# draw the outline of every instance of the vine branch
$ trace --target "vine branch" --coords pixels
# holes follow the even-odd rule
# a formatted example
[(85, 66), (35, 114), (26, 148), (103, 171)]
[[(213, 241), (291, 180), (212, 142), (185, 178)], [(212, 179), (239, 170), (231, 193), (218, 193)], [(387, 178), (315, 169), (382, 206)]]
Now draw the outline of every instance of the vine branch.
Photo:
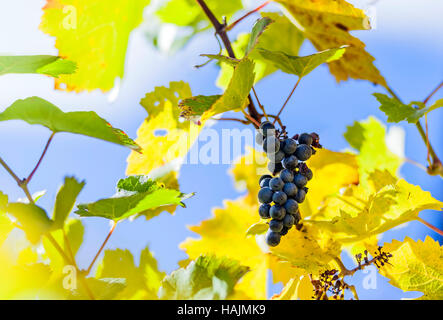
[[(227, 34), (226, 23), (221, 24), (207, 5), (204, 0), (195, 0), (200, 6), (205, 14), (212, 24), (215, 30), (216, 35), (220, 37), (228, 53), (229, 57), (236, 58), (235, 54), (232, 47), (231, 43)], [(248, 108), (249, 116), (256, 121), (252, 121), (256, 127), (258, 127), (256, 123), (260, 123), (261, 119), (260, 116), (250, 95), (247, 96), (249, 101)]]
[(117, 223), (113, 221), (112, 224), (111, 228), (107, 236), (96, 254), (89, 266), (87, 270), (86, 269), (86, 274), (89, 274), (96, 261), (107, 243), (109, 239), (114, 231), (117, 224)]
[(259, 11), (271, 2), (271, 0), (268, 0), (261, 5), (254, 9), (248, 12), (244, 15), (227, 26), (225, 28), (226, 31), (230, 31), (233, 28), (240, 22), (247, 17), (252, 14)]
[(417, 217), (417, 220), (426, 226), (440, 235), (443, 236), (443, 231), (436, 227), (419, 217)]
[(36, 165), (32, 171), (26, 179), (26, 183), (29, 183), (37, 170), (39, 167), (42, 161), (45, 156), (51, 142), (55, 134), (55, 132), (53, 132), (49, 138), (41, 155)]
[[(289, 95), (285, 101), (283, 105), (279, 111), (276, 117), (279, 117), (281, 113), (285, 107), (292, 96), (294, 92), (298, 86), (300, 82), (301, 78), (300, 76), (297, 81)], [(273, 123), (274, 125), (277, 119), (274, 119)]]

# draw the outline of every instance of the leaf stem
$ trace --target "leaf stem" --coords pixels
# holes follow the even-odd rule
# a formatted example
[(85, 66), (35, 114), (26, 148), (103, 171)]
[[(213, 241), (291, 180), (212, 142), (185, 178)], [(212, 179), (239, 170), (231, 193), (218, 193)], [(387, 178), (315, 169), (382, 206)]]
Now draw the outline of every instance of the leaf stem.
[(437, 233), (441, 236), (443, 236), (443, 231), (432, 225), (426, 221), (419, 217), (417, 217), (417, 220), (423, 224)]
[(227, 26), (225, 28), (226, 31), (230, 31), (233, 28), (240, 22), (247, 17), (252, 14), (259, 11), (260, 10), (270, 3), (271, 3), (271, 0), (268, 0), (261, 5), (254, 9), (248, 12), (244, 15)]
[(428, 104), (426, 103), (431, 99), (433, 95), (437, 93), (443, 86), (443, 80), (431, 93), (427, 96), (423, 102), (424, 104)]
[(118, 222), (112, 221), (112, 224), (109, 232), (107, 236), (96, 254), (89, 266), (87, 270), (86, 269), (86, 274), (89, 274), (96, 261), (104, 248), (108, 241), (115, 229)]
[(5, 168), (8, 173), (12, 176), (19, 186), (22, 184), (22, 181), (14, 172), (0, 156), (0, 164)]
[(243, 124), (249, 124), (250, 122), (249, 120), (245, 120), (236, 118), (221, 118), (217, 119), (211, 118), (212, 120), (219, 121), (235, 121), (239, 122)]
[[(297, 81), (289, 95), (281, 108), (277, 115), (278, 118), (285, 107), (292, 96), (294, 92), (298, 86), (300, 82), (301, 78), (299, 77)], [(275, 124), (276, 120), (277, 119), (274, 119), (273, 124)]]
[(264, 115), (267, 121), (268, 120), (269, 122), (268, 116), (264, 108), (259, 99), (255, 89), (253, 85), (252, 88), (252, 89), (257, 102)]
[(46, 154), (50, 144), (55, 134), (55, 132), (52, 132), (51, 136), (49, 138), (41, 155), (36, 165), (32, 171), (26, 179), (26, 183), (29, 183), (37, 170)]

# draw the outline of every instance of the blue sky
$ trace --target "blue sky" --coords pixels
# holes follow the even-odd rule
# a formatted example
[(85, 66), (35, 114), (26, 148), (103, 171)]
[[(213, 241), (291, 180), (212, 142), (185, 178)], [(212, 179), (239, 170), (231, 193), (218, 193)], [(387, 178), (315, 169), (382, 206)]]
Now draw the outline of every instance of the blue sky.
[[(194, 94), (213, 94), (221, 91), (214, 84), (219, 71), (213, 64), (197, 70), (192, 67), (202, 61), (198, 54), (218, 51), (218, 45), (210, 33), (197, 37), (178, 55), (170, 56), (159, 53), (147, 42), (141, 28), (131, 35), (127, 54), (125, 76), (116, 100), (109, 103), (109, 95), (98, 91), (78, 94), (62, 92), (53, 90), (53, 80), (39, 75), (8, 75), (0, 77), (0, 112), (17, 99), (35, 95), (45, 98), (65, 110), (94, 110), (115, 126), (124, 129), (131, 137), (136, 137), (136, 132), (147, 113), (139, 106), (139, 100), (156, 86), (166, 85), (171, 81), (184, 80), (190, 82)], [(404, 1), (386, 0), (375, 3), (376, 29), (369, 31), (354, 32), (367, 44), (367, 49), (376, 59), (375, 64), (404, 101), (424, 99), (443, 78), (443, 21), (440, 16), (443, 9), (442, 1)], [(227, 173), (229, 165), (183, 165), (180, 175), (181, 191), (196, 192), (196, 196), (187, 201), (188, 209), (178, 209), (175, 216), (164, 214), (147, 222), (142, 219), (120, 223), (106, 248), (128, 248), (137, 253), (148, 244), (158, 259), (161, 268), (168, 272), (177, 268), (177, 262), (187, 256), (176, 246), (186, 238), (194, 235), (185, 228), (211, 216), (211, 208), (221, 206), (224, 199), (233, 199), (241, 195), (234, 187), (231, 177)], [(343, 137), (346, 126), (373, 115), (385, 122), (385, 116), (378, 110), (376, 101), (371, 94), (384, 91), (367, 82), (351, 80), (338, 85), (323, 65), (304, 79), (284, 112), (285, 123), (291, 132), (315, 131), (320, 134), (322, 143), (327, 149), (342, 150), (348, 146)], [(79, 202), (87, 202), (112, 195), (117, 180), (124, 176), (128, 150), (119, 146), (80, 136), (61, 134), (56, 136), (44, 162), (30, 185), (32, 191), (48, 190), (40, 204), (51, 211), (55, 194), (65, 175), (69, 174), (88, 181), (79, 198)], [(43, 2), (19, 0), (0, 3), (0, 54), (56, 54), (54, 39), (38, 30)], [(14, 121), (0, 123), (0, 154), (22, 177), (32, 170), (50, 133), (46, 129)], [(275, 112), (283, 102), (296, 80), (291, 76), (277, 72), (256, 85), (262, 103)], [(79, 253), (80, 266), (86, 266), (95, 253), (108, 230), (108, 222), (102, 219), (92, 218), (85, 220), (86, 229), (85, 242)], [(430, 177), (412, 164), (405, 164), (400, 173), (408, 182), (419, 185), (432, 193), (435, 198), (443, 201), (443, 185), (440, 177)], [(425, 164), (426, 149), (415, 128), (408, 124), (400, 126), (406, 131), (406, 157)], [(387, 232), (381, 240), (402, 239), (406, 235), (419, 240), (430, 234), (441, 242), (442, 238), (419, 223), (413, 222), (405, 227)], [(378, 290), (359, 290), (360, 297), (370, 299), (412, 297), (417, 294), (406, 294), (388, 285), (382, 277), (378, 277)], [(438, 154), (443, 155), (442, 109), (433, 112), (429, 118), (429, 135)], [(0, 169), (0, 189), (8, 193), (12, 199), (23, 196), (10, 177)], [(443, 228), (441, 213), (430, 211), (421, 213), (422, 218)], [(254, 21), (254, 17), (242, 23), (236, 32), (247, 31)], [(240, 127), (233, 123), (218, 122), (213, 129)], [(305, 42), (300, 54), (314, 53), (313, 46)], [(359, 287), (361, 274), (352, 279)], [(369, 2), (355, 1), (363, 7)], [(280, 287), (272, 286), (271, 294)], [(349, 266), (353, 263), (344, 257)]]

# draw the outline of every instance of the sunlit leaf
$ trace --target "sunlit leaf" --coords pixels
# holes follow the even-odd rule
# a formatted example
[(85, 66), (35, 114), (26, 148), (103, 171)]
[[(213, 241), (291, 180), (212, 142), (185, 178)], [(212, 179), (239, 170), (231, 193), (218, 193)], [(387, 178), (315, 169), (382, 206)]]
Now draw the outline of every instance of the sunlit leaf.
[(367, 185), (368, 175), (376, 169), (381, 170), (388, 170), (394, 177), (402, 162), (400, 158), (387, 149), (385, 140), (386, 132), (385, 128), (380, 121), (373, 117), (369, 117), (369, 119), (364, 121), (358, 122), (356, 121), (352, 126), (348, 126), (344, 136), (350, 145), (359, 152), (357, 159), (359, 167), (360, 177), (360, 181), (363, 185)]
[(262, 234), (266, 232), (269, 228), (269, 224), (264, 221), (260, 221), (250, 226), (246, 232), (246, 236), (250, 236)]
[(148, 116), (138, 130), (136, 142), (143, 148), (144, 152), (141, 154), (134, 152), (128, 157), (127, 175), (140, 174), (149, 174), (153, 170), (161, 167), (175, 160), (180, 160), (185, 156), (192, 145), (197, 138), (199, 133), (203, 126), (197, 125), (189, 121), (180, 121), (180, 110), (178, 107), (179, 100), (191, 97), (192, 93), (188, 84), (184, 82), (171, 82), (169, 87), (156, 87), (154, 91), (147, 93), (145, 97), (141, 100), (141, 105), (148, 111)]
[(106, 250), (104, 257), (99, 266), (96, 273), (96, 278), (102, 279), (105, 278), (117, 278), (124, 279), (126, 286), (124, 290), (120, 291), (116, 297), (118, 299), (157, 299), (157, 293), (165, 274), (158, 269), (157, 262), (147, 247), (141, 252), (140, 259), (140, 263), (137, 267), (134, 262), (134, 258), (130, 251), (118, 249), (114, 250)]
[(383, 251), (391, 253), (393, 257), (389, 259), (389, 264), (385, 264), (380, 270), (381, 274), (389, 279), (390, 284), (405, 291), (419, 291), (424, 294), (418, 299), (427, 300), (443, 300), (443, 247), (431, 237), (427, 236), (424, 241), (419, 240), (415, 241), (407, 236), (402, 242), (395, 240), (383, 246)]
[(296, 75), (301, 78), (305, 76), (321, 64), (337, 60), (341, 58), (345, 52), (346, 48), (342, 47), (340, 48), (328, 49), (311, 55), (299, 57), (300, 56), (292, 56), (280, 51), (270, 51), (266, 49), (260, 48), (257, 49), (263, 58), (273, 63), (275, 67), (287, 73)]
[(248, 44), (247, 45), (245, 52), (245, 56), (247, 56), (254, 48), (257, 44), (259, 40), (259, 38), (268, 26), (272, 23), (272, 19), (268, 17), (264, 17), (257, 20), (254, 25), (251, 32)]
[(194, 194), (184, 194), (177, 190), (169, 189), (166, 188), (154, 180), (150, 179), (146, 176), (131, 176), (119, 181), (117, 187), (117, 193), (112, 197), (104, 199), (91, 203), (78, 205), (78, 209), (75, 213), (81, 216), (90, 216), (101, 217), (112, 220), (117, 221), (125, 219), (137, 214), (143, 214), (145, 211), (163, 206), (178, 205), (185, 206), (182, 200), (188, 198)]
[(49, 219), (45, 210), (38, 206), (34, 204), (26, 203), (9, 203), (6, 210), (10, 214), (16, 218), (18, 222), (25, 232), (29, 241), (35, 244), (39, 241), (42, 235), (49, 231), (52, 226), (53, 221)]
[(432, 105), (427, 107), (421, 102), (411, 102), (410, 104), (406, 105), (394, 98), (392, 98), (387, 95), (379, 93), (374, 93), (374, 95), (380, 104), (380, 110), (384, 112), (388, 118), (387, 121), (392, 122), (408, 121), (410, 123), (416, 123), (422, 117), (426, 114), (430, 112), (443, 106), (443, 99), (439, 99)]
[(53, 214), (54, 223), (53, 228), (62, 228), (66, 219), (73, 208), (77, 197), (80, 192), (83, 188), (86, 182), (81, 182), (77, 181), (74, 177), (65, 177), (64, 184), (61, 188), (57, 194), (54, 210), (54, 216)]
[[(260, 14), (264, 17), (271, 19), (273, 23), (269, 24), (262, 34), (256, 39), (258, 40), (254, 48), (249, 52), (248, 57), (255, 62), (254, 72), (256, 75), (254, 81), (256, 82), (277, 70), (274, 66), (263, 58), (256, 49), (257, 46), (274, 51), (282, 51), (294, 56), (297, 55), (304, 38), (301, 32), (287, 17), (276, 12), (267, 12)], [(244, 57), (248, 46), (252, 39), (250, 33), (241, 33), (238, 37), (232, 44), (233, 49), (237, 57)], [(232, 77), (233, 69), (226, 64), (221, 64), (221, 70), (217, 81), (217, 85), (224, 88), (228, 85), (229, 81)]]
[(99, 1), (75, 0), (48, 0), (43, 8), (42, 21), (40, 27), (42, 31), (56, 38), (55, 43), (59, 56), (76, 62), (78, 67), (77, 73), (70, 75), (61, 75), (56, 81), (55, 87), (62, 90), (64, 85), (68, 91), (76, 91), (100, 89), (105, 91), (113, 88), (116, 77), (123, 78), (126, 52), (131, 31), (141, 23), (144, 7), (149, 4), (150, 0), (143, 0), (123, 1), (114, 0), (103, 2)]
[(249, 268), (243, 266), (237, 261), (222, 257), (210, 256), (200, 256), (195, 261), (191, 261), (186, 268), (182, 268), (172, 272), (172, 273), (164, 278), (159, 295), (161, 299), (187, 300), (194, 299), (213, 300), (226, 299), (232, 292), (237, 282), (248, 272)]
[(15, 102), (0, 114), (0, 121), (15, 120), (22, 120), (30, 124), (36, 124), (44, 126), (55, 133), (60, 132), (66, 132), (88, 136), (128, 147), (139, 152), (141, 148), (136, 144), (125, 134), (121, 130), (114, 128), (108, 123), (94, 112), (88, 112), (82, 111), (65, 113), (51, 103), (39, 97), (31, 97), (24, 99), (20, 99)]
[(8, 236), (10, 232), (14, 227), (11, 220), (7, 217), (6, 212), (6, 210), (8, 202), (8, 196), (4, 194), (0, 191), (0, 247), (3, 242)]
[(28, 56), (0, 56), (0, 75), (11, 73), (33, 73), (49, 75), (53, 77), (57, 77), (62, 74), (73, 74), (76, 70), (76, 63), (68, 60), (63, 59), (57, 56), (43, 55), (32, 55)]
[(343, 0), (320, 0), (316, 1), (294, 0), (276, 0), (285, 7), (290, 15), (302, 29), (304, 35), (315, 47), (318, 51), (339, 47), (343, 45), (349, 45), (342, 59), (329, 63), (330, 72), (334, 75), (337, 81), (346, 80), (350, 78), (367, 80), (374, 83), (386, 86), (386, 82), (377, 69), (373, 64), (374, 59), (370, 54), (365, 51), (365, 44), (357, 38), (351, 35), (349, 31), (370, 29), (369, 19), (362, 10), (356, 8), (351, 4)]

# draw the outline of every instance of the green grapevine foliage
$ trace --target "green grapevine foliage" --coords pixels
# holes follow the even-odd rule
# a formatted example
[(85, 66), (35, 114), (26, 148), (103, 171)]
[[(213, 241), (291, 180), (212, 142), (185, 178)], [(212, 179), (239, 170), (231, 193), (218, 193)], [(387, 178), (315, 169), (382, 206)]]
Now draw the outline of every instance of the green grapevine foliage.
[[(427, 174), (443, 177), (443, 166), (421, 123), (435, 110), (443, 106), (443, 98), (428, 103), (443, 83), (423, 101), (402, 102), (373, 63), (375, 59), (366, 51), (364, 43), (349, 32), (370, 29), (369, 19), (364, 12), (344, 0), (268, 0), (253, 10), (246, 10), (242, 1), (192, 0), (166, 0), (158, 4), (146, 0), (93, 2), (87, 1), (46, 0), (39, 29), (54, 38), (58, 55), (0, 55), (0, 76), (11, 74), (37, 74), (54, 78), (55, 90), (80, 92), (95, 90), (109, 91), (124, 74), (126, 51), (132, 31), (142, 23), (149, 25), (147, 36), (159, 50), (177, 52), (202, 33), (215, 32), (214, 51), (200, 54), (206, 59), (199, 69), (214, 61), (221, 69), (216, 83), (224, 90), (206, 95), (194, 91), (184, 81), (174, 81), (147, 92), (140, 102), (147, 114), (134, 139), (92, 111), (65, 112), (41, 97), (21, 97), (0, 112), (0, 121), (18, 120), (47, 128), (51, 134), (37, 164), (27, 177), (21, 179), (1, 156), (0, 164), (26, 196), (26, 201), (15, 201), (8, 196), (8, 190), (0, 190), (0, 299), (267, 299), (270, 270), (274, 283), (283, 283), (284, 289), (271, 299), (344, 299), (347, 293), (358, 300), (358, 291), (349, 281), (355, 273), (374, 265), (390, 284), (403, 290), (423, 292), (421, 299), (443, 299), (443, 273), (442, 246), (429, 236), (422, 242), (408, 238), (380, 244), (379, 235), (411, 221), (418, 221), (442, 235), (442, 231), (418, 216), (424, 210), (441, 211), (443, 204), (429, 193), (399, 177), (398, 172), (405, 159), (390, 151), (386, 143), (386, 127), (374, 117), (355, 122), (345, 130), (344, 136), (350, 148), (340, 153), (320, 144), (317, 133), (287, 134), (297, 129), (285, 127), (283, 114), (295, 90), (313, 70), (325, 64), (338, 82), (352, 78), (368, 81), (378, 86), (374, 95), (388, 122), (407, 122), (416, 126), (428, 150)], [(191, 228), (200, 238), (188, 238), (179, 245), (189, 258), (179, 262), (180, 268), (168, 274), (160, 270), (156, 259), (147, 247), (137, 254), (121, 249), (105, 249), (107, 241), (122, 220), (144, 217), (147, 221), (165, 212), (173, 214), (178, 206), (186, 208), (186, 200), (196, 194), (181, 192), (178, 180), (181, 162), (208, 123), (224, 119), (236, 121), (255, 129), (257, 149), (252, 148), (232, 165), (231, 173), (236, 184), (246, 192), (238, 199), (225, 201), (223, 207), (214, 209), (212, 217)], [(29, 184), (44, 158), (54, 136), (62, 132), (86, 136), (128, 148), (127, 175), (117, 182), (115, 195), (80, 205), (77, 199), (87, 182), (72, 176), (65, 177), (52, 208), (43, 208), (29, 189)], [(273, 114), (261, 104), (254, 85), (277, 70), (296, 77), (295, 85), (278, 113)], [(110, 220), (111, 230), (88, 266), (79, 266), (77, 256), (86, 232), (82, 220), (98, 217)], [(252, 14), (257, 18), (249, 33), (240, 33), (232, 43), (228, 37), (239, 23)], [(11, 257), (8, 239), (19, 236), (25, 245)], [(345, 251), (355, 257), (355, 267), (347, 268), (340, 258)], [(299, 50), (303, 42), (310, 42), (317, 51), (300, 57)], [(168, 46), (164, 46), (165, 27), (175, 30)], [(221, 114), (234, 111), (238, 118), (222, 119)], [(265, 13), (266, 4), (276, 9)]]

